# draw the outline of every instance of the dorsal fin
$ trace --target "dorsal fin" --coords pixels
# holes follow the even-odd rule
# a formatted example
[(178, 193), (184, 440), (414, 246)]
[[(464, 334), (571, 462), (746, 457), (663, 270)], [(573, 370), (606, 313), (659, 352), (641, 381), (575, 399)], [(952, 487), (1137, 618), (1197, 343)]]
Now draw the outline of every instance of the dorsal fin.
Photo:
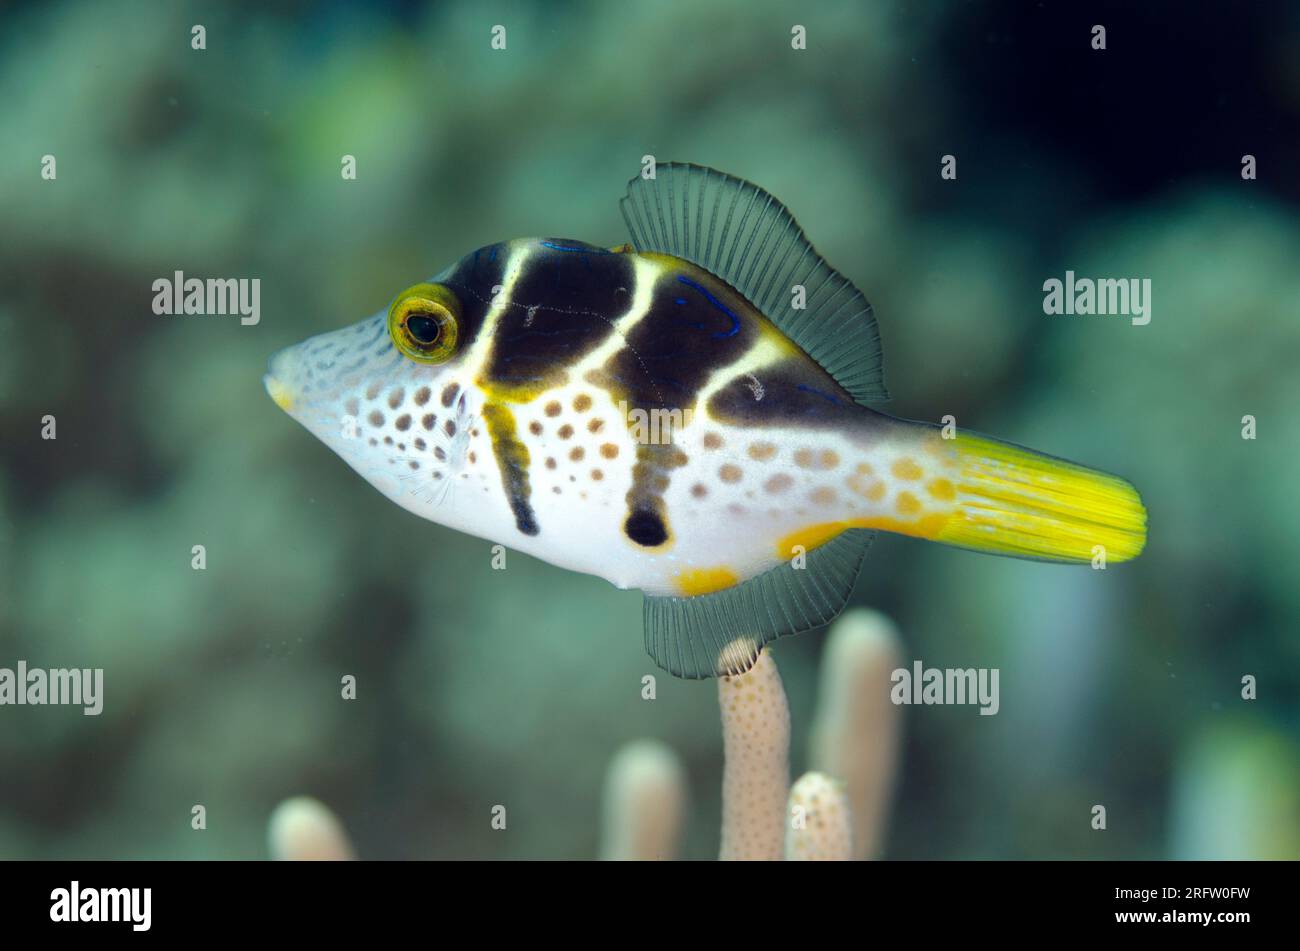
[[(686, 163), (658, 163), (655, 179), (632, 178), (620, 206), (637, 251), (656, 251), (684, 258), (729, 283), (861, 403), (889, 399), (883, 379), (880, 337), (872, 309), (861, 292), (817, 253), (787, 208), (755, 184), (707, 167)], [(793, 308), (795, 284), (805, 288), (804, 309)]]

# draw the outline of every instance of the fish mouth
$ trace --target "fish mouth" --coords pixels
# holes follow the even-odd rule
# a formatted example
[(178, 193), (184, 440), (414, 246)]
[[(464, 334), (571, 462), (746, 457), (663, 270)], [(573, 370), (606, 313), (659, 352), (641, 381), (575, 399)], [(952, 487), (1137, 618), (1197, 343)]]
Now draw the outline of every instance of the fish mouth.
[(268, 371), (263, 377), (264, 386), (269, 396), (277, 406), (287, 413), (292, 413), (297, 401), (297, 397), (293, 390)]
[(297, 372), (299, 360), (294, 356), (295, 346), (273, 352), (268, 359), (263, 377), (263, 385), (271, 399), (284, 412), (292, 414), (301, 402), (301, 381)]

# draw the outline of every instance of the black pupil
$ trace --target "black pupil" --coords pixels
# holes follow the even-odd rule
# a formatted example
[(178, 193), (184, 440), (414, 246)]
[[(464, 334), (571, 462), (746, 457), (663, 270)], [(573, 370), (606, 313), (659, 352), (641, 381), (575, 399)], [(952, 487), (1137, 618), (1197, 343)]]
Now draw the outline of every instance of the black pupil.
[(440, 325), (434, 317), (426, 314), (411, 314), (407, 319), (407, 328), (413, 338), (421, 344), (428, 345), (435, 343), (440, 335)]

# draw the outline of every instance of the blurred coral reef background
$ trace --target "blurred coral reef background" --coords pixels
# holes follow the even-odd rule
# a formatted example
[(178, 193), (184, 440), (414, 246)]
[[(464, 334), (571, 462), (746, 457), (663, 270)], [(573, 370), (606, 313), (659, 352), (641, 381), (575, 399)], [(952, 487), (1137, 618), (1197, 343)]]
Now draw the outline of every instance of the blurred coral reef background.
[[(754, 180), (787, 203), (819, 248), (876, 306), (896, 415), (957, 422), (1127, 476), (1145, 493), (1151, 542), (1139, 561), (1100, 572), (985, 558), (882, 535), (854, 597), (897, 622), (904, 664), (1001, 669), (1001, 712), (990, 718), (969, 707), (907, 707), (885, 858), (1300, 857), (1300, 585), (1296, 584), (1300, 426), (1300, 15), (1283, 3), (1236, 6), (1211, 24), (1182, 21), (1183, 4), (1098, 5), (1087, 13), (953, 3), (783, 4), (773, 2), (208, 4), (90, 1), (6, 4), (0, 19), (0, 665), (104, 667), (105, 709), (0, 707), (0, 858), (237, 858), (266, 856), (266, 822), (278, 802), (305, 793), (329, 804), (358, 854), (371, 858), (579, 858), (597, 855), (604, 771), (624, 743), (650, 737), (676, 751), (692, 790), (684, 857), (716, 856), (722, 759), (716, 688), (658, 672), (641, 647), (640, 597), (514, 554), (494, 572), (488, 544), (417, 520), (383, 498), (267, 400), (259, 378), (272, 350), (381, 310), (397, 291), (480, 245), (512, 236), (553, 235), (613, 244), (626, 240), (616, 203), (643, 156), (708, 164)], [(261, 278), (261, 322), (153, 315), (151, 282), (179, 269), (192, 276)], [(1153, 321), (1043, 315), (1042, 282), (1070, 269), (1082, 276), (1150, 277)], [(804, 762), (823, 634), (775, 644)], [(1088, 50), (1091, 23), (1113, 23), (1106, 52)], [(1240, 179), (1242, 154), (1258, 155), (1259, 181)], [(940, 180), (942, 154), (957, 155), (958, 181)], [(808, 50), (790, 49), (793, 23), (807, 26)], [(57, 156), (57, 181), (40, 180), (42, 155)], [(57, 416), (58, 440), (39, 439), (44, 414)], [(357, 181), (340, 179), (342, 155), (357, 156)], [(507, 26), (507, 50), (489, 48), (492, 25)], [(1259, 700), (1240, 699), (1246, 674), (1259, 678)], [(657, 700), (641, 699), (643, 675), (657, 674)], [(194, 544), (207, 546), (207, 570), (190, 569)], [(1107, 806), (1107, 830), (1090, 828), (1093, 805)], [(207, 28), (207, 50), (190, 49), (194, 23)], [(207, 830), (190, 829), (193, 805), (206, 806)], [(1257, 417), (1258, 439), (1240, 438), (1245, 414)], [(345, 674), (357, 677), (357, 700), (339, 696)], [(495, 804), (508, 807), (507, 830), (490, 826)]]

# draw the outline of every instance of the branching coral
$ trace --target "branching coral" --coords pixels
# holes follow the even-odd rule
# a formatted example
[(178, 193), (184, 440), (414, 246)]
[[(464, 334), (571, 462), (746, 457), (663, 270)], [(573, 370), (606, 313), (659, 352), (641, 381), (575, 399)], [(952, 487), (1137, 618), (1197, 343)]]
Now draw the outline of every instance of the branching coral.
[[(720, 859), (727, 860), (835, 860), (874, 858), (880, 853), (897, 754), (899, 712), (889, 699), (891, 673), (899, 664), (898, 638), (892, 623), (875, 612), (859, 609), (848, 612), (832, 626), (822, 663), (820, 700), (811, 739), (813, 769), (789, 786), (790, 711), (780, 674), (767, 650), (745, 674), (720, 678), (718, 686), (724, 749)], [(640, 740), (624, 746), (612, 760), (604, 783), (601, 858), (621, 860), (661, 860), (674, 858), (685, 818), (687, 797), (684, 770), (675, 752), (658, 741)], [(269, 837), (272, 856), (282, 859), (351, 859), (353, 851), (337, 818), (315, 799), (299, 798), (282, 803), (271, 819)]]
[(891, 622), (875, 612), (857, 608), (845, 614), (831, 628), (822, 663), (820, 700), (812, 737), (813, 772), (803, 775), (787, 793), (790, 719), (787, 700), (775, 663), (765, 651), (748, 673), (719, 680), (719, 694), (726, 762), (723, 782), (722, 859), (829, 859), (872, 858), (879, 854), (897, 752), (898, 710), (890, 700), (890, 675), (899, 664), (898, 638)]
[(307, 797), (298, 797), (284, 801), (276, 808), (269, 822), (268, 837), (271, 856), (277, 860), (308, 861), (314, 860), (331, 861), (348, 860), (354, 857), (353, 850), (341, 824), (330, 810), (317, 800)]
[(862, 859), (876, 858), (884, 850), (882, 840), (897, 762), (900, 708), (890, 700), (891, 673), (901, 665), (898, 635), (892, 623), (878, 612), (854, 608), (836, 623), (825, 647), (818, 694), (818, 707), (811, 733), (811, 767), (843, 781), (853, 820), (853, 858)]
[(746, 674), (719, 679), (719, 694), (725, 755), (722, 788), (723, 803), (720, 858), (724, 860), (778, 860), (783, 854), (783, 822), (789, 778), (790, 715), (785, 690), (773, 659), (764, 651)]
[[(834, 860), (874, 858), (880, 854), (897, 759), (899, 709), (890, 701), (891, 673), (900, 665), (899, 638), (892, 623), (877, 612), (857, 608), (844, 614), (831, 628), (822, 661), (819, 698), (810, 745), (813, 769), (789, 787), (790, 711), (780, 675), (770, 654), (764, 651), (748, 673), (720, 679), (718, 686), (725, 758), (722, 787), (721, 860)], [(641, 824), (648, 824), (669, 840), (675, 838), (661, 827), (661, 816), (685, 799), (675, 784), (665, 805), (648, 795), (635, 799), (618, 791), (618, 803), (610, 803), (611, 794), (623, 788), (612, 777), (633, 771), (624, 758), (670, 756), (656, 743), (651, 754), (635, 743), (616, 756), (607, 787), (605, 841), (626, 841)], [(636, 857), (627, 850), (607, 849), (607, 857)], [(674, 784), (681, 781), (679, 769), (673, 773)]]
[(611, 762), (604, 786), (601, 846), (601, 858), (608, 860), (669, 860), (675, 858), (686, 809), (687, 794), (684, 769), (677, 754), (663, 743), (653, 740), (641, 740), (625, 745)]
[(795, 783), (790, 792), (783, 857), (788, 860), (847, 860), (853, 857), (853, 837), (849, 802), (843, 784), (820, 772), (807, 772)]

